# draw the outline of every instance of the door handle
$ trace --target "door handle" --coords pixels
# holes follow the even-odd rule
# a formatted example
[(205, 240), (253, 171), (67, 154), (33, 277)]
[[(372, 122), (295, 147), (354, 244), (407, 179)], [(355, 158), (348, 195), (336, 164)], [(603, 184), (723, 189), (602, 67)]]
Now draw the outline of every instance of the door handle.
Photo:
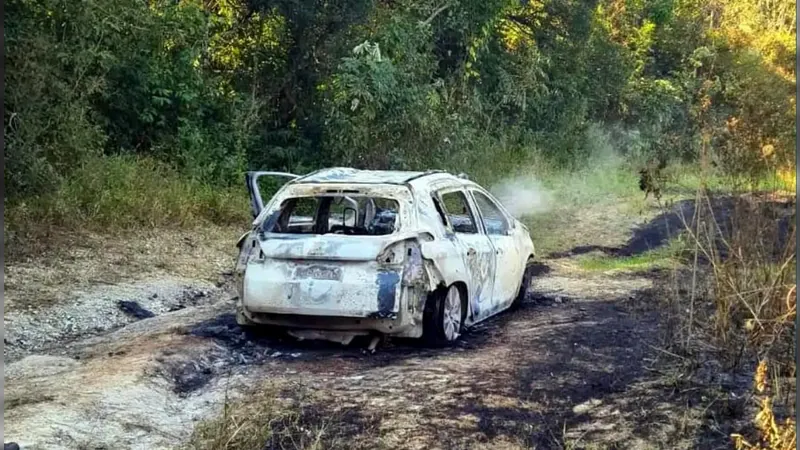
[(467, 255), (469, 256), (473, 256), (477, 253), (476, 252), (474, 248), (469, 248), (467, 252)]

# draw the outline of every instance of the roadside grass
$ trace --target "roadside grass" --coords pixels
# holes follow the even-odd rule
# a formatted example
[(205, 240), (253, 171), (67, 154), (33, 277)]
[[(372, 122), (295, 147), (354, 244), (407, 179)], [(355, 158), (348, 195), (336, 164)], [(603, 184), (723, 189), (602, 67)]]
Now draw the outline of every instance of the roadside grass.
[(545, 191), (547, 202), (541, 210), (526, 215), (520, 218), (530, 230), (538, 255), (545, 257), (551, 253), (568, 251), (577, 246), (595, 244), (610, 245), (621, 245), (628, 237), (629, 229), (637, 221), (656, 214), (658, 206), (652, 197), (646, 200), (638, 185), (639, 179), (635, 168), (617, 159), (608, 159), (588, 163), (583, 169), (571, 171), (556, 170), (546, 166), (530, 168), (530, 176), (539, 181)]
[(645, 271), (656, 269), (667, 269), (674, 268), (685, 261), (684, 257), (688, 248), (684, 236), (678, 236), (662, 246), (636, 255), (626, 256), (597, 255), (593, 254), (577, 257), (577, 265), (581, 270), (596, 272), (607, 272), (624, 271), (628, 272)]
[(40, 254), (43, 247), (49, 249), (70, 244), (63, 238), (77, 232), (90, 232), (108, 234), (153, 229), (191, 229), (211, 225), (223, 226), (237, 224), (246, 225), (250, 219), (246, 192), (243, 186), (235, 188), (217, 188), (183, 177), (173, 169), (151, 158), (116, 156), (96, 158), (88, 161), (68, 178), (62, 181), (52, 192), (36, 197), (4, 203), (4, 244), (5, 256), (12, 260)]
[[(796, 316), (796, 231), (794, 223), (794, 168), (753, 180), (742, 177), (719, 177), (712, 173), (687, 172), (678, 179), (686, 185), (694, 185), (699, 207), (694, 219), (688, 218), (684, 232), (687, 238), (686, 249), (690, 262), (674, 272), (671, 293), (663, 297), (662, 314), (669, 331), (664, 337), (665, 348), (683, 362), (682, 378), (702, 386), (708, 383), (708, 374), (696, 370), (703, 365), (718, 367), (714, 377), (729, 377), (743, 371), (753, 373), (752, 380), (730, 384), (726, 389), (741, 399), (734, 415), (722, 405), (710, 405), (707, 409), (710, 417), (721, 416), (726, 418), (713, 426), (736, 449), (785, 450), (796, 446), (795, 422), (796, 362), (795, 320)], [(718, 205), (712, 199), (719, 195), (730, 196), (734, 201)], [(723, 228), (717, 221), (717, 217), (726, 217)]]
[(796, 170), (792, 168), (788, 169), (778, 169), (773, 172), (762, 174), (758, 176), (749, 176), (723, 173), (718, 170), (708, 169), (704, 173), (697, 164), (676, 163), (669, 166), (663, 171), (668, 194), (673, 193), (681, 193), (693, 195), (702, 186), (713, 192), (741, 193), (758, 192), (777, 192), (794, 193), (796, 189)]
[(589, 271), (607, 272), (618, 271), (644, 271), (659, 268), (670, 268), (676, 262), (671, 256), (659, 250), (656, 250), (638, 255), (620, 257), (594, 256), (578, 257), (578, 265), (582, 270)]
[(279, 400), (279, 389), (273, 385), (267, 384), (257, 391), (249, 394), (246, 399), (237, 401), (226, 400), (221, 416), (203, 422), (196, 426), (190, 441), (186, 446), (186, 450), (260, 450), (267, 447), (280, 435), (296, 436), (296, 442), (285, 448), (309, 450), (319, 448), (321, 435), (324, 429), (323, 423), (310, 427), (305, 434), (299, 424), (300, 415), (296, 406), (290, 402)]
[(215, 283), (219, 281), (221, 274), (232, 270), (236, 255), (235, 241), (247, 228), (246, 224), (238, 225), (206, 225), (194, 228), (174, 229), (163, 228), (97, 232), (65, 230), (60, 232), (55, 245), (52, 240), (43, 243), (35, 240), (28, 242), (24, 256), (17, 254), (16, 259), (4, 265), (4, 305), (6, 309), (39, 308), (63, 301), (69, 301), (73, 292), (96, 286), (134, 281), (154, 276), (172, 276)]
[[(594, 244), (611, 246), (622, 243), (633, 223), (649, 220), (678, 201), (695, 198), (696, 191), (703, 186), (710, 192), (721, 194), (745, 194), (754, 192), (793, 193), (796, 185), (794, 170), (782, 170), (756, 178), (726, 175), (718, 172), (702, 173), (699, 166), (674, 162), (663, 170), (661, 199), (657, 200), (651, 195), (647, 197), (639, 188), (639, 176), (637, 167), (615, 156), (588, 162), (583, 169), (571, 171), (559, 170), (543, 163), (527, 169), (527, 175), (540, 182), (546, 191), (548, 202), (542, 210), (525, 215), (521, 219), (531, 231), (538, 254), (543, 256), (557, 252), (563, 252), (578, 246)], [(651, 259), (660, 259), (658, 253), (646, 256), (618, 259), (610, 265), (647, 265)], [(596, 214), (603, 209), (607, 210), (605, 214)], [(598, 270), (606, 262), (599, 262)], [(594, 263), (587, 260), (588, 268)]]
[(275, 448), (293, 450), (351, 449), (368, 448), (373, 449), (382, 448), (378, 431), (379, 417), (363, 417), (357, 409), (328, 410), (328, 406), (322, 407), (319, 399), (315, 399), (312, 390), (295, 383), (291, 387), (269, 382), (236, 400), (227, 399), (219, 416), (207, 420), (197, 425), (188, 443), (184, 446), (183, 450), (258, 450)]

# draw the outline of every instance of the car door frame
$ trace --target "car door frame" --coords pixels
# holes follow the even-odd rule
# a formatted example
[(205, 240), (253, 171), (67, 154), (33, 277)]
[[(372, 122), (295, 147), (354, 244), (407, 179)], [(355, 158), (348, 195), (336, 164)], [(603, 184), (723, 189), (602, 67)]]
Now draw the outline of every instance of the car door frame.
[[(250, 197), (251, 211), (254, 221), (255, 221), (263, 210), (270, 202), (265, 203), (258, 186), (257, 180), (263, 176), (269, 176), (281, 178), (288, 178), (290, 179), (275, 192), (276, 196), (281, 190), (287, 184), (303, 176), (285, 172), (273, 171), (249, 171), (245, 173), (246, 186)], [(349, 196), (344, 196), (343, 199), (356, 209), (357, 216), (358, 214), (358, 202)]]
[[(476, 207), (466, 187), (462, 185), (449, 185), (432, 189), (431, 194), (439, 203), (445, 214), (446, 223), (445, 227), (450, 239), (454, 242), (455, 248), (464, 266), (466, 274), (464, 281), (468, 289), (467, 324), (475, 323), (487, 317), (486, 306), (492, 306), (487, 301), (486, 291), (489, 291), (488, 298), (491, 303), (493, 285), (496, 269), (496, 258), (494, 258), (494, 248), (483, 227), (482, 222), (477, 214)], [(476, 233), (460, 233), (455, 231), (444, 202), (441, 196), (456, 192), (460, 193), (463, 197), (476, 229)], [(474, 254), (470, 254), (470, 250), (475, 250)], [(481, 264), (482, 260), (486, 264)]]
[[(477, 186), (471, 186), (467, 189), (471, 200), (475, 204), (475, 208), (479, 215), (481, 224), (495, 251), (495, 267), (503, 267), (503, 271), (497, 270), (493, 282), (492, 302), (496, 312), (509, 306), (516, 296), (525, 268), (525, 262), (520, 254), (515, 233), (515, 221), (495, 198), (485, 190)], [(490, 234), (486, 225), (484, 215), (475, 196), (476, 192), (484, 196), (497, 210), (501, 214), (507, 225), (507, 229), (504, 234)]]
[(250, 197), (251, 211), (253, 219), (256, 219), (265, 206), (257, 181), (261, 176), (268, 176), (288, 178), (292, 181), (302, 176), (286, 172), (268, 171), (249, 171), (245, 173), (245, 180), (248, 191)]

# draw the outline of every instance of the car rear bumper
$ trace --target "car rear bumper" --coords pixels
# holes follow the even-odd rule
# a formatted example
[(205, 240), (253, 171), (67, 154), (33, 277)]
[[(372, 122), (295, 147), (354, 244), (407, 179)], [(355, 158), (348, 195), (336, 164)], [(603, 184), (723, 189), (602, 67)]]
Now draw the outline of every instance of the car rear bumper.
[(238, 306), (238, 316), (241, 324), (259, 324), (297, 330), (324, 330), (340, 332), (351, 332), (356, 335), (375, 332), (383, 334), (414, 338), (422, 336), (423, 309), (428, 292), (419, 288), (402, 286), (397, 297), (398, 312), (384, 316), (377, 310), (359, 317), (341, 315), (341, 310), (332, 309), (284, 308), (262, 306), (255, 311), (248, 302), (240, 300)]
[(269, 261), (265, 263), (252, 263), (247, 266), (242, 285), (243, 306), (251, 313), (276, 314), (307, 316), (326, 316), (371, 319), (396, 318), (399, 312), (401, 291), (399, 271), (378, 268), (376, 262), (337, 263), (282, 261)]
[(418, 330), (413, 329), (418, 325), (410, 321), (404, 322), (399, 319), (361, 318), (330, 316), (321, 316), (251, 312), (242, 307), (239, 312), (250, 322), (262, 325), (276, 326), (287, 329), (308, 330), (320, 330), (350, 332), (354, 334), (369, 334), (373, 332), (410, 337), (421, 337), (421, 322)]

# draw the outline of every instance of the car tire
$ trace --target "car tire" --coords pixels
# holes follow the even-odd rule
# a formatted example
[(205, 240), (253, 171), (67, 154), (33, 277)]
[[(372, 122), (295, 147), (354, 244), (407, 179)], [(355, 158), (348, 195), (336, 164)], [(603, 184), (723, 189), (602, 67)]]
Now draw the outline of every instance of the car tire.
[(534, 262), (533, 258), (529, 258), (526, 264), (521, 283), (520, 288), (517, 295), (512, 303), (512, 308), (516, 309), (520, 307), (523, 303), (528, 294), (533, 276), (534, 266)]
[(446, 346), (457, 341), (463, 329), (465, 305), (461, 291), (455, 284), (446, 289), (440, 289), (431, 294), (426, 302), (424, 314), (423, 335), (426, 342), (431, 345), (438, 346)]

